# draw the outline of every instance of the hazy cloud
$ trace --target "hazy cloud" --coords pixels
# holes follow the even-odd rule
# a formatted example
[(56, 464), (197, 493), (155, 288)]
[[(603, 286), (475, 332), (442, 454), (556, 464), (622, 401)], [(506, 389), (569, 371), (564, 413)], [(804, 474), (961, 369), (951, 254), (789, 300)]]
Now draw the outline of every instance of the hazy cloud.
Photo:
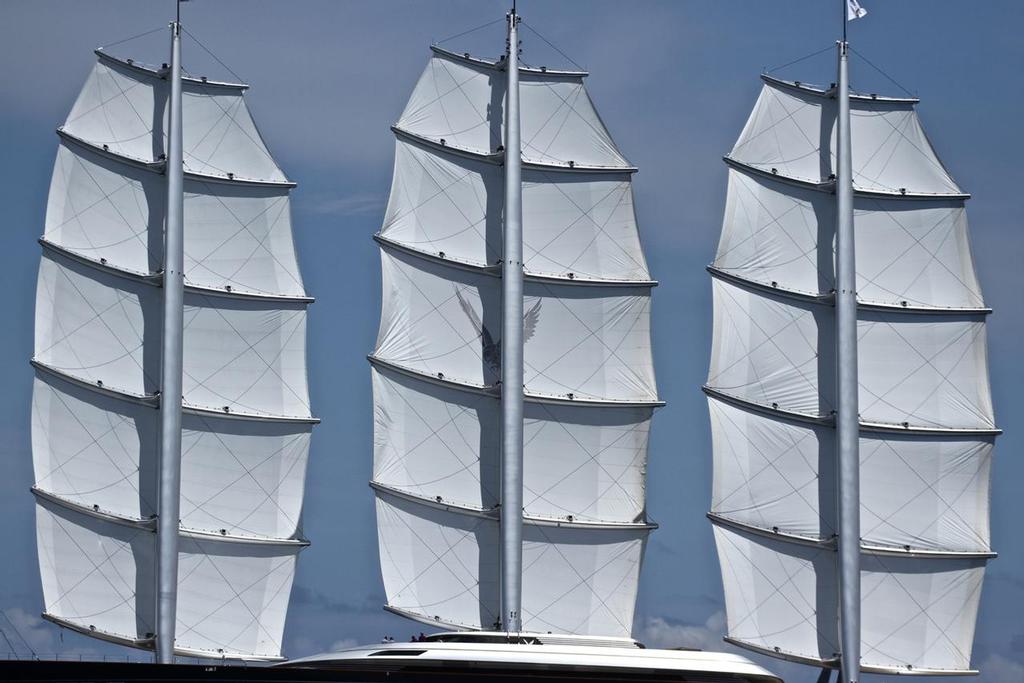
[(649, 647), (660, 648), (675, 648), (680, 647), (704, 650), (722, 649), (722, 639), (725, 629), (725, 611), (716, 611), (702, 624), (689, 624), (673, 621), (660, 616), (647, 618), (634, 632), (639, 640)]
[(338, 197), (334, 196), (323, 196), (305, 199), (301, 206), (303, 210), (316, 214), (323, 215), (350, 216), (359, 216), (382, 213), (386, 202), (385, 195), (378, 193), (358, 193)]

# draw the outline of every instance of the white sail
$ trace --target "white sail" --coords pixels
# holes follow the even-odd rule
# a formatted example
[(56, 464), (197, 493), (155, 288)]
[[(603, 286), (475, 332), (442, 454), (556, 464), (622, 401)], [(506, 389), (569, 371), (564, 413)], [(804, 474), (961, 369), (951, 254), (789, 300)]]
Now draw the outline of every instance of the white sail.
[[(498, 618), (498, 572), (499, 538), (497, 518), (477, 514), (473, 515), (378, 490), (377, 512), (382, 572), (390, 609), (419, 620), (443, 626), (466, 629), (494, 629)], [(647, 531), (645, 527), (592, 529), (528, 523), (524, 526), (523, 627), (527, 631), (628, 636), (631, 632), (638, 576)]]
[[(396, 158), (391, 197), (380, 234), (383, 294), (380, 332), (372, 358), (375, 405), (374, 487), (377, 492), (381, 564), (389, 608), (420, 620), (468, 629), (493, 628), (498, 620), (501, 307), (500, 259), (504, 186), (501, 147), (506, 76), (502, 64), (456, 55), (437, 48), (396, 126)], [(583, 73), (521, 68), (523, 185), (524, 305), (524, 463), (523, 628), (528, 630), (628, 636), (631, 631), (639, 568), (647, 532), (644, 486), (649, 420), (658, 402), (650, 343), (650, 277), (639, 240), (631, 192), (631, 166), (616, 148), (585, 92)]]
[[(985, 335), (985, 307), (970, 251), (963, 194), (939, 161), (919, 124), (912, 99), (851, 96), (858, 312), (862, 661), (864, 671), (914, 673), (968, 672), (975, 620), (985, 561), (992, 556), (989, 531), (989, 471), (996, 428), (990, 396)], [(839, 650), (837, 623), (835, 407), (834, 237), (835, 233), (834, 158), (835, 102), (830, 92), (766, 77), (761, 97), (730, 155), (729, 190), (719, 250), (712, 266), (715, 320), (711, 366), (706, 387), (712, 423), (715, 479), (711, 513), (725, 585), (729, 638), (740, 645), (801, 662), (835, 664)]]
[[(40, 560), (47, 617), (65, 626), (125, 644), (151, 648), (154, 626), (159, 380), (162, 309), (160, 282), (166, 187), (162, 174), (167, 87), (160, 71), (98, 53), (100, 58), (65, 123), (50, 190), (37, 292), (33, 437)], [(266, 150), (241, 97), (246, 86), (185, 78), (183, 123), (185, 142), (185, 273), (183, 404), (177, 652), (221, 657), (278, 658), (296, 556), (304, 545), (300, 520), (311, 425), (305, 347), (306, 298), (292, 242), (287, 180)]]

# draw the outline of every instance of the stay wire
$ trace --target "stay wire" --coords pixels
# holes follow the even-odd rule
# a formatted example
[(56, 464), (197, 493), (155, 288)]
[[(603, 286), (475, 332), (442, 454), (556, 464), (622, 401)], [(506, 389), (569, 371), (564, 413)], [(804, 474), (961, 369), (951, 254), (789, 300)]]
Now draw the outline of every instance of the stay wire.
[(240, 83), (245, 83), (245, 80), (235, 72), (223, 61), (219, 57), (203, 44), (200, 39), (186, 28), (182, 27), (182, 31), (195, 41), (197, 44), (219, 64), (224, 68)]
[(864, 55), (851, 46), (848, 48), (861, 59), (870, 66), (909, 96), (914, 97), (915, 95), (909, 90), (903, 86), (882, 69), (873, 63)]
[(767, 69), (764, 73), (772, 73), (788, 67), (819, 55), (830, 50), (834, 49), (834, 45), (830, 45), (817, 51), (781, 65)]
[(6, 613), (6, 610), (0, 610), (0, 614), (3, 614), (4, 617), (13, 629), (15, 633), (29, 651), (33, 657), (37, 657), (37, 654), (20, 631), (17, 626)]
[(102, 48), (113, 47), (157, 32), (166, 30), (166, 27), (161, 26), (157, 28), (111, 43), (104, 45)]
[(534, 29), (533, 29), (531, 25), (524, 21), (519, 22), (532, 33), (557, 52), (582, 72), (587, 70), (579, 64), (554, 44)]
[(481, 25), (442, 39), (435, 42), (436, 45), (438, 45), (488, 27), (497, 23), (505, 21), (505, 18), (500, 18)]

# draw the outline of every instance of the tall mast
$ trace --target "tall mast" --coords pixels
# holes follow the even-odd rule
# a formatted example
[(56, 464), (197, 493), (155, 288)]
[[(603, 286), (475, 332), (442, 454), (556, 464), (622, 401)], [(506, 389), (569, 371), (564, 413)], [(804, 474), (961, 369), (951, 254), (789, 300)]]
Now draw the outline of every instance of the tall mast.
[(166, 159), (167, 203), (163, 261), (163, 318), (161, 351), (160, 446), (158, 502), (157, 611), (156, 658), (159, 663), (173, 663), (175, 636), (178, 574), (178, 542), (181, 466), (182, 377), (183, 367), (183, 296), (184, 292), (183, 255), (183, 197), (182, 111), (180, 48), (180, 19), (171, 24), (172, 44), (169, 78), (170, 84), (168, 147)]
[(504, 152), (505, 188), (502, 272), (502, 343), (501, 360), (502, 454), (500, 503), (501, 569), (501, 619), (504, 630), (513, 632), (521, 630), (523, 454), (523, 394), (524, 378), (523, 355), (523, 290), (521, 166), (517, 14), (514, 5), (508, 16), (508, 37), (506, 66), (507, 82)]
[(847, 2), (842, 0), (843, 39), (838, 45), (838, 81), (836, 206), (837, 212), (835, 265), (836, 272), (835, 312), (836, 316), (837, 408), (835, 423), (836, 428), (838, 493), (838, 560), (840, 597), (841, 673), (843, 683), (854, 683), (859, 680), (860, 657), (860, 545), (859, 436), (857, 324), (852, 157), (848, 71), (848, 45), (846, 40)]

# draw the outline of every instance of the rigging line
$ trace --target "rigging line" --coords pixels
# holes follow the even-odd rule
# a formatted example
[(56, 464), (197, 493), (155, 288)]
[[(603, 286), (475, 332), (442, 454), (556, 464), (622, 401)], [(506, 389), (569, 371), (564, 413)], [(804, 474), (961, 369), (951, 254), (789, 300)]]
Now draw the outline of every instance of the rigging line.
[(214, 53), (202, 43), (197, 36), (184, 27), (181, 27), (183, 32), (193, 39), (201, 48), (223, 67), (240, 83), (245, 83), (246, 81), (235, 72)]
[(775, 72), (793, 65), (821, 54), (834, 48), (834, 45), (829, 45), (824, 48), (794, 60), (778, 66), (766, 69), (764, 73), (768, 73)]
[(151, 30), (111, 43), (104, 45), (102, 49), (104, 49), (125, 43), (160, 31), (166, 30), (165, 25)]
[(873, 63), (864, 55), (851, 46), (848, 48), (857, 55), (861, 59), (870, 66), (909, 96), (914, 97), (916, 96), (909, 90), (903, 86), (882, 69)]
[(520, 21), (521, 26), (522, 25), (539, 38), (550, 47), (553, 49), (575, 66), (575, 67), (581, 71), (585, 71), (587, 70), (575, 61), (559, 48), (533, 28), (530, 24), (523, 20)]
[[(14, 630), (19, 639), (24, 643), (34, 658), (38, 656), (31, 646), (21, 633), (17, 626), (7, 615), (5, 610), (0, 610), (4, 617)], [(6, 634), (4, 634), (4, 639), (7, 640)], [(8, 639), (8, 644), (11, 644)]]
[(0, 629), (0, 636), (2, 636), (4, 640), (7, 644), (10, 649), (11, 656), (15, 658), (17, 657), (16, 650), (10, 640), (7, 636), (3, 629)]
[(476, 27), (451, 36), (447, 37), (436, 42), (435, 45), (439, 45), (449, 41), (469, 34), (498, 23), (507, 21), (504, 17), (491, 21)]

